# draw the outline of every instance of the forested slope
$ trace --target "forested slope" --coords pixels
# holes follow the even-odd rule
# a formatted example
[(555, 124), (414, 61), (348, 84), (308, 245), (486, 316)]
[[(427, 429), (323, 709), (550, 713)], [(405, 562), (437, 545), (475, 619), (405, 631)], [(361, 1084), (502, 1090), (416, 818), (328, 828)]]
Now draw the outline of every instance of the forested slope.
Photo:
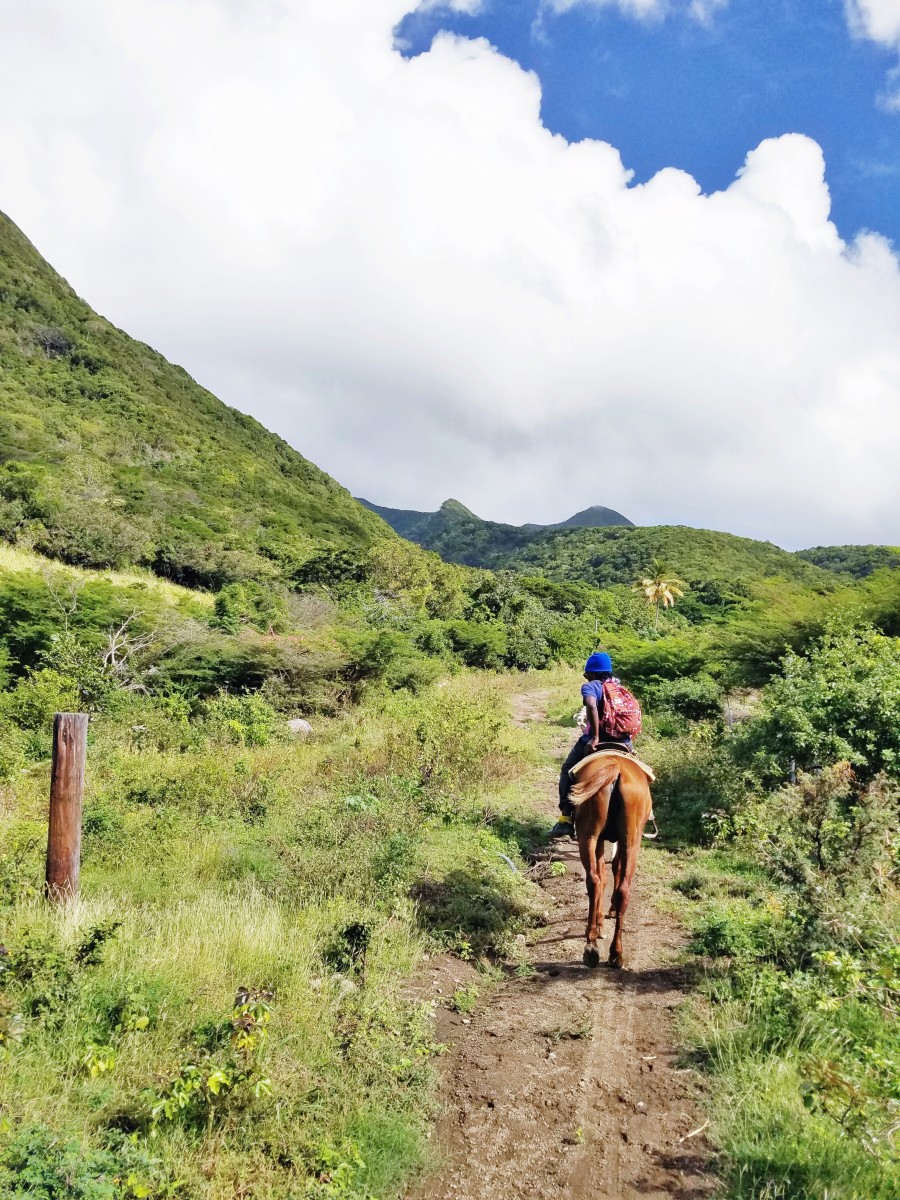
[(632, 583), (653, 559), (662, 559), (670, 569), (689, 581), (715, 578), (733, 581), (753, 581), (779, 576), (815, 586), (829, 582), (825, 572), (770, 543), (739, 537), (726, 533), (680, 526), (576, 529), (545, 534), (506, 557), (500, 565), (528, 572), (540, 571), (555, 581), (578, 579), (602, 587)]
[(388, 528), (333, 480), (253, 419), (225, 405), (158, 353), (112, 326), (80, 299), (8, 218), (0, 214), (0, 489), (0, 536), (25, 542), (66, 561), (97, 567), (139, 562), (183, 582), (220, 584), (239, 577), (275, 575), (286, 578), (321, 545), (363, 547), (379, 536), (392, 536)]
[(386, 508), (361, 499), (362, 504), (383, 518), (401, 536), (441, 555), (446, 561), (475, 567), (492, 568), (503, 566), (510, 555), (529, 545), (542, 535), (558, 530), (580, 527), (631, 526), (632, 522), (615, 510), (599, 506), (594, 506), (577, 513), (560, 523), (544, 526), (529, 523), (519, 526), (483, 520), (456, 499), (449, 499), (435, 512)]
[(797, 552), (797, 557), (836, 574), (849, 575), (855, 578), (865, 578), (882, 568), (897, 569), (900, 565), (900, 547), (894, 546), (866, 545), (844, 545), (838, 546), (815, 547)]

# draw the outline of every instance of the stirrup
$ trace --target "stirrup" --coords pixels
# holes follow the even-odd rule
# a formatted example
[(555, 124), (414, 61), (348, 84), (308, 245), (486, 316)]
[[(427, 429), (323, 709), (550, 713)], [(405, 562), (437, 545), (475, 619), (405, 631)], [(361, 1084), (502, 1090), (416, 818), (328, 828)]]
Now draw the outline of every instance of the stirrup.
[(648, 840), (656, 840), (659, 836), (659, 832), (655, 816), (652, 812), (648, 818), (648, 822), (652, 823), (654, 831), (651, 833), (643, 832), (642, 836)]
[(568, 837), (576, 839), (576, 834), (574, 820), (563, 814), (559, 819), (547, 836), (552, 840)]

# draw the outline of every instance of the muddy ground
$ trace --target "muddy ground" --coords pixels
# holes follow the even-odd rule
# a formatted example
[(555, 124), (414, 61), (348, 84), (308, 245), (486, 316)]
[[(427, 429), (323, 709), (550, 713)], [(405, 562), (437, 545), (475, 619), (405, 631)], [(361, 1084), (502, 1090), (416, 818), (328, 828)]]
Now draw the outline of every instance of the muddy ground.
[[(604, 966), (592, 972), (581, 965), (586, 904), (582, 870), (574, 843), (564, 843), (556, 856), (566, 863), (567, 874), (544, 880), (550, 920), (529, 943), (525, 970), (501, 983), (467, 1016), (439, 1009), (439, 1037), (451, 1047), (443, 1062), (441, 1093), (443, 1115), (433, 1136), (442, 1167), (413, 1191), (409, 1200), (559, 1200), (677, 1197), (681, 1200), (712, 1196), (717, 1191), (702, 1130), (705, 1118), (697, 1100), (698, 1078), (676, 1060), (674, 1018), (686, 981), (676, 962), (685, 937), (676, 919), (653, 902), (665, 885), (639, 867), (636, 892), (626, 919), (626, 970), (616, 972)], [(450, 962), (433, 966), (431, 984), (439, 1001), (472, 971)], [(540, 720), (544, 693), (514, 698), (515, 719), (522, 723)], [(553, 769), (548, 767), (545, 783), (535, 795), (535, 804), (551, 818), (555, 806)], [(560, 732), (560, 750), (572, 735)], [(607, 921), (605, 949), (613, 925)]]

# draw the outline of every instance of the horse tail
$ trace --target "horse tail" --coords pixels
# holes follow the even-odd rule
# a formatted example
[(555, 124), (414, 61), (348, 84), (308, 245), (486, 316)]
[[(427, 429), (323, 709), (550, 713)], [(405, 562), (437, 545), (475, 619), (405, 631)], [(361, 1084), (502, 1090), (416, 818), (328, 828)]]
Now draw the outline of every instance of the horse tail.
[(578, 771), (569, 792), (569, 800), (577, 805), (615, 784), (621, 773), (621, 762), (615, 758), (611, 756), (598, 758), (586, 764)]

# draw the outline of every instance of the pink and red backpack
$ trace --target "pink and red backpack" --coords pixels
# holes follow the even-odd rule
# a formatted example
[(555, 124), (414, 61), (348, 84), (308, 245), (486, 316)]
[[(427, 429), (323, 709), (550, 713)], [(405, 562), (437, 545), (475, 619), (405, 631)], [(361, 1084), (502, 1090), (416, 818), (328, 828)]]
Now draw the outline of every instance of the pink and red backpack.
[(598, 721), (601, 733), (613, 739), (636, 736), (641, 732), (642, 718), (640, 705), (631, 692), (614, 677), (603, 682), (604, 705)]

